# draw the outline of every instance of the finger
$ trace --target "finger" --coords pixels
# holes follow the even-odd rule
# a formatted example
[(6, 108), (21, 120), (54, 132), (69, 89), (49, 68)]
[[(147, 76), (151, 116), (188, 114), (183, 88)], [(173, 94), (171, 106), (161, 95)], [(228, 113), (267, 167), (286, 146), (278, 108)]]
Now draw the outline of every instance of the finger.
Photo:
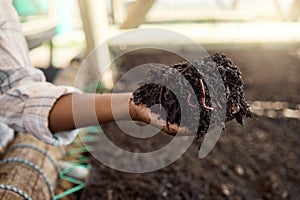
[(181, 136), (191, 136), (195, 134), (187, 127), (183, 126), (179, 126), (179, 125), (175, 123), (173, 124), (168, 125), (170, 126), (166, 126), (166, 125), (162, 127), (162, 131), (163, 131), (168, 134), (172, 136), (176, 136), (174, 135)]

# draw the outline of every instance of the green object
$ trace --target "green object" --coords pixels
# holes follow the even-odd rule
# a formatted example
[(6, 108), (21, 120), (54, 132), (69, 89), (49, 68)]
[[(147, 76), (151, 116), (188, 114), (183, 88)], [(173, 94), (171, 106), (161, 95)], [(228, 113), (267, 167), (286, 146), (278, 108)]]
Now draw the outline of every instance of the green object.
[[(75, 147), (67, 151), (69, 152), (66, 152), (74, 158), (79, 160), (75, 161), (73, 160), (72, 162), (74, 165), (64, 169), (60, 170), (59, 175), (60, 179), (63, 179), (71, 183), (75, 184), (75, 186), (61, 193), (57, 194), (53, 197), (53, 200), (58, 200), (62, 198), (70, 195), (78, 191), (83, 189), (86, 185), (86, 183), (85, 182), (69, 176), (66, 174), (71, 171), (75, 168), (79, 166), (86, 168), (89, 168), (88, 162), (88, 158), (81, 153), (89, 152), (87, 151), (91, 148), (87, 146), (82, 146), (84, 147)], [(83, 141), (92, 141), (96, 138), (88, 134), (88, 130), (93, 131), (97, 131), (98, 129), (94, 127), (90, 127), (90, 129), (86, 128), (86, 131), (83, 131), (78, 134), (80, 134)], [(81, 143), (81, 139), (77, 136), (73, 142), (73, 144), (79, 144)]]
[(17, 11), (18, 15), (22, 17), (25, 17), (35, 15), (45, 15), (48, 13), (49, 1), (50, 0), (13, 0), (13, 5)]
[[(78, 191), (84, 188), (85, 187), (85, 183), (83, 182), (80, 183), (80, 184), (68, 190), (64, 191), (64, 192), (57, 195), (53, 197), (53, 200), (61, 199), (62, 198)], [(65, 179), (70, 182), (71, 182), (71, 180), (64, 178)]]

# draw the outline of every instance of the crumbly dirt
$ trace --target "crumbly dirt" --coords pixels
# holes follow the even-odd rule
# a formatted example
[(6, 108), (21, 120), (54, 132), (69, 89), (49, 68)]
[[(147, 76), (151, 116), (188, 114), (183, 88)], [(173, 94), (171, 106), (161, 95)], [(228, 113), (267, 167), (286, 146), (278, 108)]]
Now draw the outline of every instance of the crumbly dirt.
[[(251, 199), (289, 199), (296, 200), (300, 199), (300, 189), (299, 185), (300, 179), (300, 120), (288, 118), (271, 118), (267, 116), (263, 116), (256, 119), (246, 119), (244, 127), (233, 122), (229, 122), (213, 150), (206, 158), (198, 159), (197, 148), (199, 144), (196, 140), (183, 156), (169, 166), (154, 172), (143, 174), (131, 174), (121, 172), (108, 168), (92, 158), (92, 169), (87, 186), (82, 193), (81, 199), (192, 199)], [(294, 110), (300, 102), (299, 94), (300, 88), (300, 61), (295, 52), (298, 48), (280, 49), (257, 49), (253, 49), (224, 51), (240, 68), (245, 82), (245, 93), (248, 100), (253, 101), (286, 101)], [(160, 148), (169, 142), (172, 138), (164, 134), (160, 134), (148, 139), (141, 139), (133, 138), (123, 133), (115, 124), (111, 123), (103, 127), (108, 137), (121, 148), (135, 152), (144, 152)], [(133, 66), (144, 63), (156, 62), (168, 65), (184, 61), (171, 55), (159, 55), (149, 56), (141, 55), (130, 55), (121, 60), (123, 64), (119, 71), (126, 70)]]
[[(147, 78), (140, 83), (140, 87), (134, 91), (132, 101), (137, 105), (144, 104), (154, 112), (158, 114), (165, 119), (167, 127), (171, 124), (176, 123), (182, 126), (187, 127), (194, 121), (198, 122), (197, 138), (202, 138), (207, 131), (210, 125), (220, 123), (225, 119), (220, 119), (218, 123), (218, 117), (212, 117), (211, 113), (214, 108), (219, 109), (226, 105), (226, 121), (234, 119), (243, 126), (245, 117), (253, 117), (246, 102), (243, 90), (243, 80), (238, 66), (234, 65), (232, 61), (223, 53), (217, 53), (211, 56), (207, 56), (201, 59), (196, 59), (189, 62), (180, 63), (169, 66), (164, 65), (150, 68), (147, 72)], [(171, 89), (163, 84), (176, 86), (177, 95), (173, 93)], [(207, 78), (211, 83), (215, 83), (209, 91), (206, 82)], [(161, 108), (151, 109), (152, 105), (160, 105)], [(190, 114), (182, 115), (182, 110), (186, 111)], [(199, 107), (199, 113), (195, 112), (195, 107)], [(191, 99), (191, 95), (195, 93), (196, 98)], [(185, 118), (181, 124), (182, 117)], [(165, 110), (166, 116), (163, 115)], [(222, 106), (220, 102), (224, 103)], [(157, 82), (162, 84), (157, 84)]]

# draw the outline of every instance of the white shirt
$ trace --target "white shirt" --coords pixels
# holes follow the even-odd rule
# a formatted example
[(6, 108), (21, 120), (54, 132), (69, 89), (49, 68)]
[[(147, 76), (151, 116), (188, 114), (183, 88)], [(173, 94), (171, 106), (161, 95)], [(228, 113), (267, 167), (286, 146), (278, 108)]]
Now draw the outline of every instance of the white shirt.
[(33, 67), (29, 59), (28, 47), (22, 32), (18, 21), (18, 17), (12, 5), (6, 0), (0, 0), (0, 148), (5, 141), (5, 134), (9, 134), (14, 131), (32, 134), (39, 139), (47, 143), (54, 145), (65, 145), (70, 143), (77, 134), (77, 130), (52, 134), (49, 129), (48, 122), (49, 113), (54, 104), (61, 96), (69, 93), (80, 92), (78, 89), (67, 86), (56, 86), (45, 81), (44, 74), (39, 70)]

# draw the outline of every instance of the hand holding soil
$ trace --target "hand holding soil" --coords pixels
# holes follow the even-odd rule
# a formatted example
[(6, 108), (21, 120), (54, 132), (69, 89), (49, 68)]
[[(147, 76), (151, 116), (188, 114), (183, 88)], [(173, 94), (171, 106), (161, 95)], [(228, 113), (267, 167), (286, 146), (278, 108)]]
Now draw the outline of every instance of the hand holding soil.
[[(173, 135), (180, 133), (184, 134), (192, 132), (187, 128), (190, 124), (187, 123), (197, 120), (198, 126), (197, 137), (202, 137), (207, 131), (210, 124), (218, 123), (212, 116), (213, 107), (217, 107), (222, 108), (219, 102), (225, 102), (226, 110), (226, 117), (225, 122), (234, 119), (239, 123), (243, 125), (245, 117), (253, 117), (246, 102), (243, 90), (243, 82), (240, 71), (238, 66), (233, 65), (231, 60), (221, 53), (216, 53), (215, 55), (190, 62), (181, 63), (170, 66), (163, 66), (155, 68), (151, 68), (147, 73), (148, 80), (141, 82), (139, 88), (135, 90), (129, 104), (134, 103), (141, 111), (137, 119), (151, 124), (158, 127), (162, 127), (162, 130), (168, 134)], [(217, 82), (218, 77), (211, 73), (201, 74), (202, 70), (208, 72), (212, 71), (216, 67), (221, 76), (225, 89), (223, 96), (218, 94), (211, 96), (212, 91), (209, 91), (205, 80), (210, 79), (210, 81)], [(169, 88), (165, 86), (167, 84), (176, 85), (177, 95)], [(182, 110), (188, 110), (188, 116), (182, 116)], [(195, 112), (195, 106), (199, 106), (199, 113)], [(175, 70), (183, 76), (178, 76), (174, 70)], [(192, 98), (192, 94), (196, 94), (196, 98)], [(207, 74), (212, 74), (212, 76), (207, 77)], [(160, 81), (162, 84), (155, 84)], [(184, 121), (181, 117), (185, 117)]]
[(133, 120), (141, 121), (159, 128), (160, 129), (167, 134), (173, 136), (177, 134), (178, 133), (182, 135), (192, 135), (193, 133), (186, 127), (179, 127), (179, 124), (175, 123), (167, 125), (166, 121), (162, 119), (160, 115), (151, 111), (151, 109), (149, 108), (144, 104), (135, 105), (134, 101), (133, 103), (133, 98), (131, 98), (129, 105), (130, 110), (130, 114)]

